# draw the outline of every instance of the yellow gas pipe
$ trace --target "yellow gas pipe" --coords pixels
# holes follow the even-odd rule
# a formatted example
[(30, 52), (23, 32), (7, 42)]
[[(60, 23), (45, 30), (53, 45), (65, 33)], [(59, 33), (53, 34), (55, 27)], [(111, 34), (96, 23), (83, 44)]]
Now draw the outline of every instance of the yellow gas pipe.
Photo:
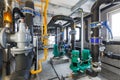
[(48, 54), (48, 48), (46, 47), (48, 44), (48, 40), (47, 35), (48, 37), (47, 30), (47, 12), (49, 1), (50, 0), (46, 0), (46, 3), (44, 9), (44, 16), (43, 14), (44, 18), (43, 17), (44, 21), (44, 24), (43, 22), (44, 27), (43, 31), (44, 29), (44, 35), (43, 33), (44, 38), (44, 42), (43, 42), (45, 47), (44, 48), (44, 57), (37, 62), (39, 62), (38, 66), (38, 70), (31, 70), (31, 74), (37, 74), (41, 72), (42, 72), (42, 62), (45, 61), (46, 61)]

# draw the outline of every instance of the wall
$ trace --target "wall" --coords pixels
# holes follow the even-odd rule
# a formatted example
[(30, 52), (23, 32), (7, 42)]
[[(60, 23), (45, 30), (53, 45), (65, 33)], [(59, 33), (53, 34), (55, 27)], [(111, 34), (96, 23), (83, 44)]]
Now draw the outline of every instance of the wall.
[[(115, 67), (110, 66), (105, 64), (103, 64), (103, 67), (106, 69), (111, 71), (120, 75), (120, 69), (117, 69), (120, 68), (120, 60), (116, 60), (107, 58), (105, 57), (106, 58), (102, 58), (102, 61), (111, 65), (115, 66)], [(103, 11), (102, 11), (101, 15), (101, 19), (102, 21), (107, 20), (107, 13), (118, 8), (120, 8), (120, 5), (116, 5), (116, 6), (111, 7)], [(115, 53), (120, 54), (120, 45), (107, 45), (106, 47), (106, 51), (111, 51)], [(102, 29), (102, 35), (104, 40), (106, 40), (107, 37), (106, 33), (107, 35), (107, 31), (104, 29)], [(117, 67), (119, 68), (114, 68)]]
[[(102, 59), (102, 62), (105, 62), (103, 63), (102, 64), (102, 66), (103, 68), (117, 74), (120, 76), (120, 60), (111, 59), (106, 57), (102, 57), (101, 61)], [(120, 8), (120, 5), (118, 5), (113, 7), (112, 7), (104, 10), (103, 12), (102, 10), (101, 15), (100, 18), (101, 16), (101, 21), (107, 20), (107, 14), (106, 13), (110, 11), (117, 9), (115, 8)], [(106, 45), (106, 51), (111, 51), (115, 53), (120, 54), (120, 45)], [(88, 25), (86, 25), (88, 26), (84, 25), (84, 29), (85, 30), (87, 26), (88, 28), (88, 33), (87, 36), (88, 34), (88, 39), (90, 39), (90, 29), (89, 24), (91, 23), (91, 19), (89, 17), (88, 20)], [(101, 36), (102, 36), (104, 41), (105, 40), (107, 39), (107, 34), (106, 36), (107, 32), (105, 28), (102, 28)], [(86, 48), (90, 48), (90, 43), (86, 42), (85, 37), (84, 38), (84, 47)], [(79, 46), (80, 48), (80, 44), (82, 43), (78, 42), (77, 41), (76, 46)], [(84, 35), (85, 36), (86, 33), (85, 32), (84, 30)], [(105, 63), (106, 63), (108, 64), (103, 64)], [(106, 65), (109, 64), (111, 65)], [(112, 65), (114, 66), (109, 66)]]

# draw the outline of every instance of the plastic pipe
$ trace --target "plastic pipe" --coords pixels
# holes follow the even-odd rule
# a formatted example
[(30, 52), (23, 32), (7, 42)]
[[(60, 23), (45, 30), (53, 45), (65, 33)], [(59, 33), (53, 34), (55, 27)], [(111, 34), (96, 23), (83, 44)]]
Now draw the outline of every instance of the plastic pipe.
[[(37, 62), (39, 62), (38, 66), (38, 70), (31, 70), (31, 74), (37, 74), (41, 72), (42, 72), (42, 62), (45, 61), (46, 61), (48, 54), (48, 48), (46, 47), (44, 49), (44, 57)], [(44, 24), (44, 28), (43, 31), (44, 29), (44, 33), (43, 36), (45, 36), (43, 37), (48, 36), (47, 31), (47, 12), (49, 1), (50, 0), (46, 0), (46, 4), (44, 8), (44, 21), (43, 26)], [(43, 41), (45, 47), (46, 45), (47, 47), (48, 43), (48, 39), (46, 38), (44, 38), (44, 42)]]

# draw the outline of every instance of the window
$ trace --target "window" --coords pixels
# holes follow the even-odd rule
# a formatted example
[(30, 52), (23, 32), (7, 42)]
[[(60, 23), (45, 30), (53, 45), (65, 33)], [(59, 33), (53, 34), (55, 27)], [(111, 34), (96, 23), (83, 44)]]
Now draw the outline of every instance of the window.
[(80, 34), (81, 30), (80, 31), (80, 27), (76, 27), (78, 28), (75, 28), (76, 32), (76, 37), (75, 35), (76, 40), (75, 38), (76, 41), (80, 41), (80, 36), (81, 38)]
[[(75, 29), (76, 33), (75, 38), (76, 41), (80, 41), (80, 30), (81, 32), (80, 27), (76, 27)], [(69, 34), (71, 30), (70, 26), (68, 29), (68, 38), (70, 41), (71, 39), (71, 35)], [(66, 37), (67, 37), (66, 34), (66, 27), (64, 30), (64, 40), (68, 39)]]
[[(111, 12), (108, 13), (108, 19), (110, 23), (111, 29), (112, 29), (113, 39), (111, 40), (116, 41), (120, 40), (120, 9), (116, 9), (118, 10), (115, 10)], [(108, 38), (109, 40), (109, 37)]]
[(55, 43), (55, 36), (51, 35), (50, 35), (48, 40), (48, 44), (51, 46), (53, 46)]

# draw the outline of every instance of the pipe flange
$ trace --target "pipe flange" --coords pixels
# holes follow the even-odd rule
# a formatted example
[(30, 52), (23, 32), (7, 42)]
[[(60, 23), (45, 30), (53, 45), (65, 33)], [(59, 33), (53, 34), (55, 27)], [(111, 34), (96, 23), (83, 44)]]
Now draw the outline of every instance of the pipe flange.
[(90, 43), (93, 45), (99, 45), (101, 43), (101, 39), (98, 37), (91, 37), (90, 39)]
[(33, 15), (34, 17), (34, 9), (28, 7), (24, 7), (22, 11), (25, 15), (27, 13)]
[(3, 48), (6, 48), (7, 47), (6, 42), (7, 44), (7, 36), (6, 32), (7, 28), (3, 28), (0, 33), (0, 43)]
[(101, 72), (101, 62), (96, 62), (92, 63), (92, 70), (96, 72)]
[(11, 47), (11, 51), (12, 55), (21, 54), (27, 53), (31, 52), (33, 47), (26, 47), (22, 49), (20, 48), (13, 47), (12, 49)]
[(90, 28), (95, 28), (100, 26), (102, 24), (99, 22), (94, 22), (90, 24)]

